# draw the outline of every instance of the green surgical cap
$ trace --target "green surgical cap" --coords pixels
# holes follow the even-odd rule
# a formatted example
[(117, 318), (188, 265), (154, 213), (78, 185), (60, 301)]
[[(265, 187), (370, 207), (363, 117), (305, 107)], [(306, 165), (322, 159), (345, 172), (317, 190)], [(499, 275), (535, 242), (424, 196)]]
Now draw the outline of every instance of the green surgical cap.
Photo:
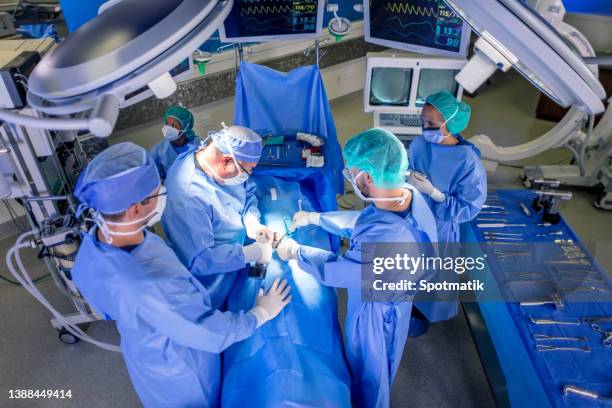
[(179, 106), (171, 106), (165, 113), (163, 118), (163, 122), (166, 123), (169, 118), (173, 118), (180, 122), (183, 130), (188, 137), (193, 136), (194, 118), (192, 113), (187, 109), (183, 107)]
[(408, 162), (407, 153), (401, 141), (392, 133), (386, 130), (378, 128), (374, 128), (356, 135), (347, 142), (344, 148), (343, 153), (346, 163), (346, 167), (351, 168), (357, 168), (366, 172), (372, 177), (375, 186), (388, 189), (401, 187), (405, 181), (405, 174), (408, 168)]
[(471, 107), (466, 103), (457, 101), (456, 97), (447, 91), (442, 91), (429, 95), (426, 99), (426, 103), (431, 105), (437, 109), (442, 115), (446, 122), (446, 126), (449, 132), (453, 134), (458, 134), (467, 128), (471, 115)]

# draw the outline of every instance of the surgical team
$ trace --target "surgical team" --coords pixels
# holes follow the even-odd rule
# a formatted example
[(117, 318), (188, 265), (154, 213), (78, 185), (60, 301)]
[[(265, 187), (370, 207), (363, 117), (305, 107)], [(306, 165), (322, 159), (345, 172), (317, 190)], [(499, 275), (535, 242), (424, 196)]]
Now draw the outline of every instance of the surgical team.
[[(471, 108), (445, 91), (428, 96), (422, 112), (423, 134), (410, 144), (410, 155), (397, 137), (384, 129), (370, 129), (352, 137), (343, 148), (344, 176), (360, 199), (369, 204), (360, 212), (344, 211), (320, 213), (300, 211), (293, 215), (293, 229), (314, 225), (349, 241), (348, 251), (337, 253), (299, 243), (262, 224), (252, 174), (263, 152), (262, 138), (252, 130), (241, 126), (224, 126), (202, 142), (194, 132), (194, 116), (184, 107), (171, 107), (164, 116), (163, 139), (150, 153), (131, 142), (113, 145), (95, 157), (80, 176), (73, 195), (80, 201), (80, 212), (89, 215), (96, 225), (84, 236), (72, 273), (73, 280), (87, 301), (108, 319), (115, 320), (121, 337), (121, 349), (133, 386), (145, 407), (221, 407), (222, 353), (226, 348), (245, 339), (282, 312), (291, 301), (291, 287), (283, 280), (276, 280), (266, 294), (261, 290), (249, 311), (227, 312), (225, 304), (239, 271), (249, 264), (269, 264), (274, 252), (283, 260), (293, 262), (325, 286), (348, 289), (348, 303), (345, 330), (345, 355), (351, 374), (351, 399), (354, 407), (389, 407), (391, 386), (409, 336), (422, 335), (430, 323), (445, 320), (457, 315), (458, 302), (361, 302), (361, 247), (364, 243), (387, 242), (407, 242), (427, 246), (433, 243), (459, 242), (459, 224), (474, 219), (486, 200), (486, 174), (480, 162), (478, 149), (459, 135), (468, 127)], [(165, 240), (148, 229), (161, 221)]]

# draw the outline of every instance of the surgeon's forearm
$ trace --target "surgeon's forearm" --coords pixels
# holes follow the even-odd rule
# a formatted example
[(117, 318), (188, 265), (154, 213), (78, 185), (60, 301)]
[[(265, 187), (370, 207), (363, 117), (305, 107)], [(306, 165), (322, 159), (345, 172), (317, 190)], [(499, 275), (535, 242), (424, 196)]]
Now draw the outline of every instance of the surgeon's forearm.
[(256, 317), (251, 313), (241, 312), (237, 313), (214, 311), (205, 316), (198, 317), (191, 319), (175, 313), (161, 311), (154, 316), (150, 316), (146, 319), (161, 332), (178, 343), (188, 347), (213, 353), (220, 353), (232, 344), (245, 339), (252, 335), (257, 326)]
[(341, 272), (339, 270), (332, 268), (328, 268), (328, 265), (332, 264), (339, 258), (332, 252), (317, 248), (306, 246), (300, 246), (297, 259), (299, 267), (317, 279), (322, 285), (333, 287), (347, 287), (344, 281), (347, 276), (340, 276)]
[(192, 274), (196, 276), (200, 275), (205, 276), (214, 274), (234, 272), (245, 267), (246, 263), (241, 244), (223, 244), (213, 247), (204, 249), (193, 258), (189, 269)]
[(335, 235), (346, 238), (350, 238), (353, 229), (360, 214), (358, 211), (335, 211), (331, 212), (321, 213), (319, 222), (319, 226), (329, 233)]
[(434, 209), (436, 217), (437, 218), (444, 221), (455, 221), (458, 223), (462, 223), (470, 221), (478, 214), (478, 210), (469, 203), (452, 195), (447, 194), (445, 201), (435, 204)]

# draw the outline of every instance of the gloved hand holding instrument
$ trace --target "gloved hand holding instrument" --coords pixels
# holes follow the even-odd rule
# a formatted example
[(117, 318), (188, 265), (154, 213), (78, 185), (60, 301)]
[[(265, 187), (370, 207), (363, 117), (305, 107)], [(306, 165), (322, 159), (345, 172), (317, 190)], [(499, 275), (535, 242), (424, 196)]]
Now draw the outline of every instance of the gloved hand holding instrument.
[(411, 170), (410, 172), (409, 181), (418, 191), (422, 193), (430, 196), (434, 201), (438, 202), (442, 202), (446, 200), (446, 195), (435, 188), (425, 175), (417, 171)]

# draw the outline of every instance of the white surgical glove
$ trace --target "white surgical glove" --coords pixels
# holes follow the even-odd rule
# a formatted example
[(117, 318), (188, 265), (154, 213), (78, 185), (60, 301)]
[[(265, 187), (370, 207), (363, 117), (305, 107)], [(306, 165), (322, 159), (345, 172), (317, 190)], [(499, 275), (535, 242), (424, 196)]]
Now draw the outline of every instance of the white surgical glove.
[(258, 242), (263, 243), (273, 242), (275, 237), (276, 232), (271, 229), (267, 227), (262, 225), (259, 229), (256, 230), (254, 239)]
[(411, 171), (409, 178), (410, 183), (420, 192), (424, 194), (429, 195), (434, 201), (439, 202), (443, 202), (446, 198), (445, 194), (436, 189), (426, 176), (416, 171)]
[(267, 294), (264, 294), (263, 289), (260, 289), (256, 301), (256, 306), (249, 311), (257, 318), (257, 327), (259, 327), (266, 322), (275, 318), (292, 299), (290, 295), (291, 287), (288, 285), (286, 280), (282, 280), (276, 279)]
[(293, 221), (292, 230), (296, 230), (296, 229), (310, 225), (320, 225), (320, 218), (321, 214), (316, 212), (299, 211), (293, 215)]
[(246, 263), (256, 262), (262, 264), (268, 264), (271, 262), (272, 252), (272, 242), (265, 243), (255, 242), (255, 243), (242, 247)]
[(284, 238), (281, 242), (276, 248), (278, 256), (284, 261), (288, 261), (297, 258), (297, 254), (300, 246), (296, 241), (290, 238)]

